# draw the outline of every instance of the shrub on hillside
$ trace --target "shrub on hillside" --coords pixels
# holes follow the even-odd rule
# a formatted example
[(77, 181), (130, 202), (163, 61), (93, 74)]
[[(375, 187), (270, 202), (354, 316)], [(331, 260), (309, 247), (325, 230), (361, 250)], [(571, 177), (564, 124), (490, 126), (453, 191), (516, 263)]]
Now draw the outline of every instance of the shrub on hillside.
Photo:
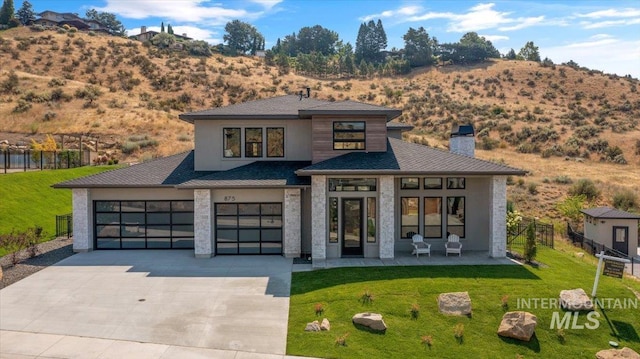
[(638, 200), (636, 194), (632, 190), (626, 189), (622, 191), (615, 193), (612, 201), (615, 208), (626, 211), (632, 209), (638, 208)]
[(588, 179), (579, 179), (569, 190), (569, 195), (574, 197), (577, 196), (584, 195), (588, 201), (593, 201), (600, 197), (601, 192), (600, 191), (592, 180)]

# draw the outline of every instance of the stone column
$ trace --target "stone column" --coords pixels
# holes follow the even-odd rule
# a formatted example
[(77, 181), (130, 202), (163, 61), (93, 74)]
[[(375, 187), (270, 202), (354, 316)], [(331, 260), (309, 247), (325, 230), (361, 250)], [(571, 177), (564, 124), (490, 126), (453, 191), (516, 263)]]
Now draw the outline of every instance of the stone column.
[(394, 176), (380, 176), (379, 181), (379, 223), (378, 227), (379, 237), (379, 254), (381, 259), (394, 259), (395, 239), (395, 210), (394, 205), (395, 201), (394, 184)]
[(294, 188), (290, 189), (284, 189), (284, 246), (283, 250), (285, 258), (294, 258), (300, 256), (301, 248), (301, 190), (298, 188)]
[(90, 195), (89, 189), (85, 188), (72, 188), (73, 234), (73, 252), (87, 252), (93, 250), (93, 238), (91, 226), (91, 212), (92, 214)]
[(195, 257), (198, 258), (210, 258), (214, 253), (212, 251), (212, 216), (211, 189), (194, 189), (194, 235)]
[(490, 211), (489, 252), (490, 257), (499, 258), (506, 257), (506, 245), (507, 241), (506, 220), (506, 205), (507, 201), (506, 180), (506, 176), (493, 176), (490, 183), (491, 203)]
[(326, 259), (327, 218), (327, 191), (326, 176), (319, 175), (317, 176), (312, 176), (311, 192), (312, 200), (312, 207), (311, 211), (312, 217), (312, 260), (322, 260)]

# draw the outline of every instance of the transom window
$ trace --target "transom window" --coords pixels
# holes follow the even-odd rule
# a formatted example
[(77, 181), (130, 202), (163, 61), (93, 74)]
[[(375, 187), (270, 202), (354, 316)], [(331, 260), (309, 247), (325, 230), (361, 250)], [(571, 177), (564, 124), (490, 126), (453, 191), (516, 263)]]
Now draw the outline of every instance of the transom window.
[(334, 150), (364, 150), (366, 147), (366, 126), (364, 121), (337, 121), (333, 123), (333, 140)]
[(335, 192), (348, 191), (376, 191), (376, 178), (330, 178), (329, 181), (329, 191)]
[(420, 184), (419, 182), (419, 178), (415, 177), (416, 178), (413, 177), (409, 178), (401, 178), (401, 189), (419, 189)]
[(451, 177), (447, 178), (447, 189), (465, 189), (465, 178), (463, 177)]

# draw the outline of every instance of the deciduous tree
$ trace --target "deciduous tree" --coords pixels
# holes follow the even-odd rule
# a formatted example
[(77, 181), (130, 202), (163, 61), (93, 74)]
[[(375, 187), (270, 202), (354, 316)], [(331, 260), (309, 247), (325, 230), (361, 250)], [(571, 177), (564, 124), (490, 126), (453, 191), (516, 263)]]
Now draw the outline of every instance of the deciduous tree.
[(541, 60), (540, 55), (538, 49), (538, 47), (534, 45), (533, 41), (528, 41), (523, 48), (519, 51), (518, 56), (519, 57), (525, 60), (529, 61), (533, 61), (540, 62)]
[(434, 44), (433, 40), (431, 39), (429, 35), (423, 27), (418, 28), (417, 30), (410, 27), (406, 34), (402, 37), (405, 43), (404, 51), (405, 49), (405, 58), (408, 60), (411, 67), (427, 66), (433, 64), (434, 60), (433, 56)]
[(225, 27), (226, 32), (223, 38), (233, 55), (234, 54), (250, 54), (254, 55), (259, 50), (264, 50), (264, 44), (265, 42), (264, 37), (253, 25), (238, 20), (234, 20), (227, 23)]

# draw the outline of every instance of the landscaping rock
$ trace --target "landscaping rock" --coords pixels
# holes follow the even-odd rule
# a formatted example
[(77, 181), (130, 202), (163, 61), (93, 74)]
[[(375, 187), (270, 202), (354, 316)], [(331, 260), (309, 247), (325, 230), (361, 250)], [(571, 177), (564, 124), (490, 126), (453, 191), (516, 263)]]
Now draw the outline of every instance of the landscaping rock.
[(584, 252), (579, 252), (575, 253), (575, 256), (579, 258), (584, 258)]
[(381, 314), (373, 313), (357, 313), (352, 318), (353, 323), (367, 327), (374, 331), (385, 332), (387, 328), (386, 324), (384, 322)]
[(306, 331), (314, 332), (318, 332), (322, 330), (321, 329), (319, 322), (317, 320), (310, 323), (307, 323), (305, 330)]
[(460, 315), (458, 316), (470, 315), (472, 311), (471, 304), (471, 300), (469, 296), (468, 292), (453, 292), (451, 293), (443, 293), (438, 296), (438, 304), (440, 312), (444, 314), (453, 315)]
[(640, 359), (640, 354), (631, 349), (627, 347), (620, 349), (612, 349), (602, 350), (596, 353), (596, 358), (599, 359)]
[(328, 319), (324, 317), (320, 325), (320, 329), (324, 331), (330, 331), (330, 323)]
[(566, 290), (562, 290), (560, 293), (560, 306), (565, 309), (571, 311), (593, 311), (593, 303), (582, 288), (576, 288), (578, 289)]
[(537, 322), (536, 316), (530, 313), (522, 311), (506, 312), (503, 317), (497, 332), (498, 335), (504, 337), (512, 338), (529, 342), (534, 333)]

